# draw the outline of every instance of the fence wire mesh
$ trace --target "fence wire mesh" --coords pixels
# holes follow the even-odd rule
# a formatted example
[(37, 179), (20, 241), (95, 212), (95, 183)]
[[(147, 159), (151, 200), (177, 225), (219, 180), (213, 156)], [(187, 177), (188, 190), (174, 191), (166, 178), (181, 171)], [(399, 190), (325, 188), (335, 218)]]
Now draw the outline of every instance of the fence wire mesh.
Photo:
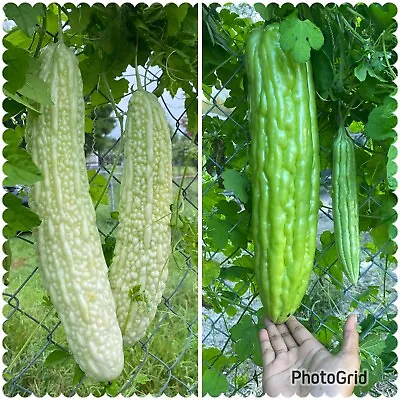
[[(103, 394), (116, 395), (120, 393), (126, 396), (134, 394), (173, 395), (179, 394), (186, 396), (197, 392), (197, 264), (186, 251), (180, 241), (182, 234), (173, 230), (173, 254), (169, 262), (169, 275), (166, 288), (154, 320), (145, 337), (132, 347), (125, 350), (125, 368), (119, 381), (102, 385), (93, 383), (82, 374), (70, 356), (63, 329), (56, 313), (42, 287), (39, 268), (36, 264), (33, 239), (30, 232), (19, 232), (18, 236), (10, 241), (12, 261), (4, 295), (6, 303), (3, 313), (5, 317), (4, 330), (7, 335), (4, 342), (6, 353), (4, 359), (6, 365), (4, 394), (8, 396), (42, 396), (47, 393), (51, 395), (85, 395), (92, 393), (98, 396)], [(189, 131), (186, 111), (190, 104), (185, 109), (183, 92), (172, 98), (166, 91), (160, 99), (170, 124), (173, 149), (173, 191), (175, 201), (180, 188), (181, 192), (180, 210), (189, 221), (197, 225), (197, 169), (189, 165), (196, 165), (197, 143), (193, 133)], [(117, 162), (117, 166), (112, 174), (112, 164), (115, 160), (120, 137), (100, 151), (95, 150), (88, 157), (89, 181), (99, 183), (101, 191), (106, 188), (107, 203), (100, 198), (95, 201), (98, 227), (104, 247), (113, 242), (118, 223), (111, 214), (118, 209), (120, 179), (123, 166), (123, 156)], [(161, 71), (150, 68), (147, 72), (150, 90), (161, 77)], [(126, 112), (128, 95), (119, 104), (120, 112)], [(108, 185), (104, 186), (111, 173), (112, 175)], [(105, 97), (104, 101), (107, 105), (110, 101)]]
[[(247, 120), (247, 96), (234, 93), (232, 81), (236, 79), (236, 86), (245, 93), (243, 47), (243, 36), (235, 34), (233, 28), (227, 36), (219, 26), (221, 32), (213, 31), (215, 43), (225, 43), (224, 47), (230, 54), (229, 59), (203, 72), (203, 236), (203, 261), (205, 265), (218, 264), (219, 276), (208, 286), (203, 288), (203, 329), (202, 333), (203, 351), (203, 376), (224, 377), (220, 382), (221, 387), (226, 379), (228, 385), (225, 392), (229, 396), (237, 394), (246, 396), (262, 394), (262, 368), (254, 362), (256, 350), (250, 358), (240, 354), (244, 351), (238, 344), (235, 327), (250, 316), (254, 323), (260, 322), (261, 303), (258, 297), (251, 265), (243, 259), (253, 256), (252, 246), (235, 246), (235, 230), (239, 234), (243, 222), (240, 218), (226, 227), (229, 235), (228, 246), (218, 249), (207, 240), (207, 236), (212, 234), (214, 227), (209, 221), (213, 221), (215, 210), (204, 206), (208, 195), (211, 200), (215, 193), (229, 202), (241, 203), (236, 195), (223, 187), (224, 172), (243, 164), (243, 158), (246, 158), (246, 170), (250, 141)], [(323, 170), (321, 174), (321, 184), (316, 256), (310, 283), (302, 303), (295, 315), (333, 354), (341, 347), (341, 331), (332, 327), (342, 327), (349, 312), (358, 314), (358, 322), (362, 329), (360, 340), (375, 332), (379, 332), (383, 341), (396, 331), (394, 319), (397, 311), (395, 306), (396, 294), (394, 287), (396, 283), (395, 269), (396, 263), (385, 256), (385, 249), (394, 243), (389, 241), (380, 244), (379, 248), (371, 248), (371, 232), (362, 232), (361, 243), (361, 268), (357, 289), (345, 279), (339, 279), (336, 271), (337, 259), (333, 237), (328, 244), (323, 234), (326, 230), (333, 232), (331, 193), (331, 170)], [(371, 395), (393, 396), (398, 392), (394, 382), (397, 375), (394, 368), (397, 359), (393, 352), (391, 357), (383, 357), (383, 365), (374, 365), (382, 368), (381, 377), (369, 391)], [(372, 203), (378, 209), (381, 205), (376, 195), (376, 185), (361, 188), (366, 199), (359, 207), (360, 214), (365, 213)], [(216, 28), (218, 24), (209, 9), (203, 8), (203, 23)], [(236, 96), (234, 109), (226, 105), (225, 100)], [(239, 277), (232, 271), (245, 268), (247, 272)], [(321, 145), (320, 151), (330, 154), (331, 150)], [(253, 344), (258, 347), (258, 336), (252, 336)], [(203, 57), (210, 58), (206, 53), (203, 49)], [(203, 268), (203, 280), (207, 273)], [(227, 63), (231, 72), (227, 74)]]

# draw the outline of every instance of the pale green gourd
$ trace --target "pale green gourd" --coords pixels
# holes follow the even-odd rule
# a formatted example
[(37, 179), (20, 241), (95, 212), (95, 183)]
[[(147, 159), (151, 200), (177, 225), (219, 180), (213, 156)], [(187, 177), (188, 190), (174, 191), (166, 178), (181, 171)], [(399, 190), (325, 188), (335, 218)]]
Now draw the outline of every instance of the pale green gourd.
[(355, 155), (353, 142), (347, 134), (344, 126), (340, 126), (338, 133), (334, 141), (332, 151), (333, 155), (332, 174), (332, 204), (334, 224), (334, 231), (336, 246), (341, 263), (344, 272), (353, 284), (357, 285), (360, 267), (360, 244), (359, 225), (358, 202), (357, 198), (358, 194), (357, 188)]
[(170, 131), (164, 112), (155, 95), (140, 89), (132, 95), (129, 103), (124, 138), (124, 160), (119, 209), (119, 223), (113, 262), (110, 268), (110, 281), (117, 307), (117, 314), (125, 345), (130, 345), (142, 338), (154, 317), (165, 287), (168, 273), (167, 265), (171, 249), (170, 219), (171, 213), (170, 208), (172, 200), (172, 161)]
[(279, 23), (255, 28), (247, 38), (245, 51), (249, 91), (250, 113), (252, 208), (252, 219), (254, 246), (254, 270), (260, 292), (260, 296), (267, 317), (275, 323), (284, 323), (298, 308), (307, 289), (314, 262), (319, 200), (319, 142), (313, 76), (310, 62), (298, 63), (280, 48)]
[(49, 85), (53, 105), (39, 105), (41, 114), (29, 112), (26, 130), (27, 147), (43, 176), (43, 180), (33, 185), (30, 194), (30, 205), (38, 214), (42, 221), (40, 226), (34, 232), (36, 250), (44, 285), (57, 312), (65, 332), (69, 346), (77, 362), (86, 375), (98, 381), (110, 381), (119, 376), (123, 368), (124, 359), (122, 337), (117, 321), (115, 304), (108, 279), (107, 269), (96, 224), (95, 211), (90, 197), (84, 152), (84, 106), (82, 81), (76, 55), (62, 43), (47, 45), (40, 55), (37, 75)]

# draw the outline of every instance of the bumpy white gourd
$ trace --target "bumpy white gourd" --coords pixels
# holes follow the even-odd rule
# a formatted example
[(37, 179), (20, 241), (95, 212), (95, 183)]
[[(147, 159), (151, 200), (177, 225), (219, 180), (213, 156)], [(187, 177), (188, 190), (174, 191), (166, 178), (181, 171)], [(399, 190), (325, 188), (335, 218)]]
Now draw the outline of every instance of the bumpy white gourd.
[(126, 126), (124, 134), (124, 164), (121, 185), (119, 209), (119, 224), (116, 241), (115, 253), (109, 276), (112, 289), (117, 307), (117, 314), (125, 345), (130, 345), (142, 338), (154, 317), (165, 287), (168, 272), (167, 265), (171, 249), (170, 210), (172, 195), (172, 162), (170, 132), (166, 118), (156, 96), (140, 89), (131, 96), (128, 108)]
[(35, 232), (37, 254), (44, 285), (57, 312), (65, 332), (69, 346), (76, 360), (86, 375), (98, 381), (108, 381), (116, 378), (122, 372), (124, 360), (122, 336), (118, 325), (115, 304), (108, 279), (107, 267), (102, 251), (100, 238), (97, 230), (95, 212), (89, 193), (84, 150), (84, 108), (82, 80), (77, 60), (73, 52), (62, 43), (48, 45), (42, 52), (39, 58), (40, 66), (37, 72), (39, 77), (49, 84), (53, 105), (49, 106), (40, 105), (40, 114), (29, 114), (27, 123), (26, 134), (28, 149), (43, 175), (43, 180), (32, 187), (30, 195), (30, 206), (38, 213), (42, 222)]

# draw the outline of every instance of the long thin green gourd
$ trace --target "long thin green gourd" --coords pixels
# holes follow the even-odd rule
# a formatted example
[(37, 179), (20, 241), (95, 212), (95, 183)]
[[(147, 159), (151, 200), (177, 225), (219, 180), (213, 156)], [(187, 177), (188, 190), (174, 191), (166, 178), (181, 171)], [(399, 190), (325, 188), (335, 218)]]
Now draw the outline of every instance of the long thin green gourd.
[(333, 143), (332, 194), (332, 198), (335, 240), (337, 251), (343, 267), (343, 270), (352, 283), (356, 285), (359, 277), (360, 259), (360, 247), (359, 224), (356, 173), (356, 166), (354, 148), (353, 142), (347, 134), (344, 126), (340, 126), (338, 133)]
[(38, 214), (41, 219), (41, 224), (34, 232), (36, 250), (44, 285), (61, 321), (71, 350), (76, 360), (86, 375), (98, 381), (111, 381), (121, 374), (124, 361), (122, 336), (117, 321), (115, 304), (108, 279), (108, 272), (96, 223), (96, 217), (89, 190), (84, 152), (84, 106), (82, 81), (76, 55), (60, 41), (46, 47), (40, 54), (37, 75), (48, 84), (53, 105), (40, 105), (40, 114), (29, 112), (26, 129), (27, 148), (43, 176), (43, 180), (33, 185), (30, 194), (30, 205)]
[(279, 40), (279, 24), (273, 24), (268, 26), (254, 29), (247, 38), (245, 50), (249, 90), (252, 182), (252, 222), (255, 251), (254, 268), (262, 302), (267, 316), (275, 323), (283, 323), (296, 311), (307, 289), (313, 265), (316, 243), (316, 234), (319, 200), (319, 143), (313, 77), (310, 63), (296, 63), (290, 56), (281, 50)]
[(119, 222), (114, 259), (109, 272), (110, 281), (117, 307), (117, 314), (125, 345), (129, 346), (144, 336), (149, 325), (154, 317), (165, 287), (168, 273), (168, 261), (171, 250), (171, 229), (170, 225), (172, 196), (172, 161), (170, 131), (164, 112), (160, 105), (156, 96), (143, 90), (140, 86), (129, 101), (124, 139), (124, 165), (121, 183), (121, 194), (119, 208)]

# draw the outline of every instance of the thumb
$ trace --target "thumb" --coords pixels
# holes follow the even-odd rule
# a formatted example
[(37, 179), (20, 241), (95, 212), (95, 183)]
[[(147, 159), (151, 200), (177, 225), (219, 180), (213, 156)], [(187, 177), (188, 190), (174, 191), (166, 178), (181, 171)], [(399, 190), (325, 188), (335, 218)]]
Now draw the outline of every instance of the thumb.
[(340, 353), (354, 354), (358, 354), (359, 340), (359, 335), (357, 329), (357, 317), (355, 314), (351, 314), (347, 320), (344, 327), (344, 335), (342, 348)]

